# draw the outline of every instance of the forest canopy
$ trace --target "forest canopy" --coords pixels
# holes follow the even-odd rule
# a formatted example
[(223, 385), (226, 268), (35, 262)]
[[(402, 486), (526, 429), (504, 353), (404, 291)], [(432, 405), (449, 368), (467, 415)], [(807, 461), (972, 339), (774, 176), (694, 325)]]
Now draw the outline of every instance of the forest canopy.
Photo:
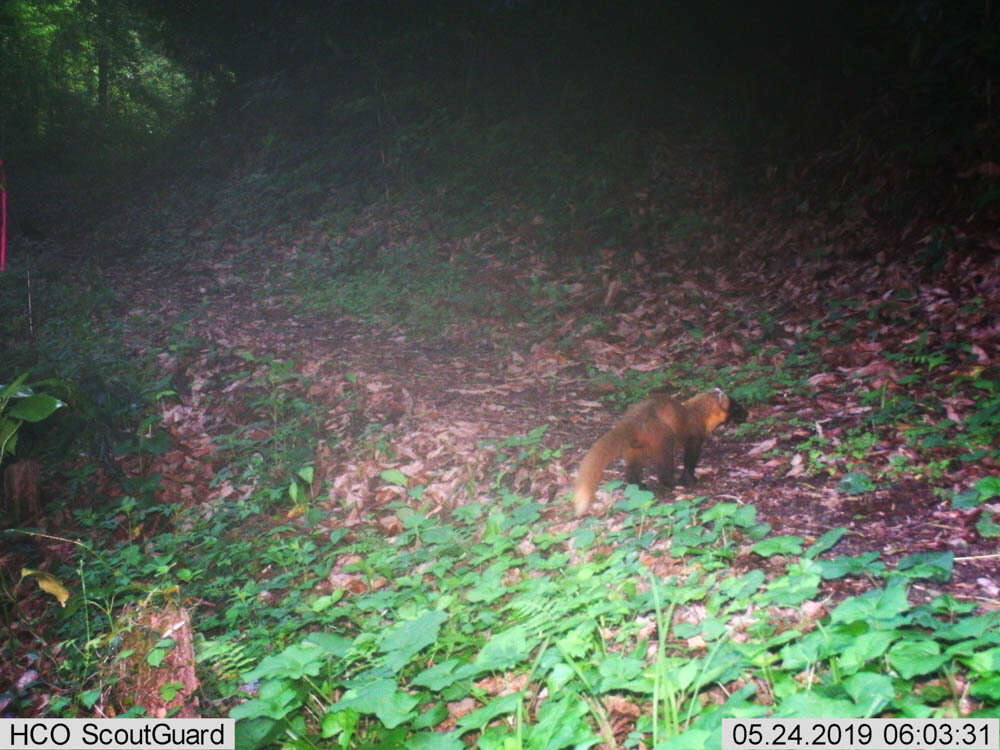
[(121, 156), (159, 141), (191, 116), (202, 117), (217, 104), (236, 101), (243, 86), (278, 72), (307, 69), (324, 75), (333, 89), (400, 76), (461, 79), (471, 105), (497, 98), (514, 107), (531, 107), (582, 85), (618, 114), (642, 122), (663, 122), (678, 105), (672, 87), (685, 77), (701, 90), (714, 85), (731, 101), (741, 101), (787, 142), (813, 142), (812, 130), (825, 138), (849, 116), (870, 106), (876, 96), (890, 91), (903, 114), (915, 115), (950, 145), (988, 105), (989, 74), (1000, 62), (1000, 41), (988, 2), (911, 2), (645, 3), (508, 1), (491, 3), (390, 1), (376, 2), (193, 2), (118, 0), (11, 0), (0, 7), (0, 60), (6, 83), (0, 90), (0, 148), (8, 153), (37, 153), (72, 164), (93, 157)]

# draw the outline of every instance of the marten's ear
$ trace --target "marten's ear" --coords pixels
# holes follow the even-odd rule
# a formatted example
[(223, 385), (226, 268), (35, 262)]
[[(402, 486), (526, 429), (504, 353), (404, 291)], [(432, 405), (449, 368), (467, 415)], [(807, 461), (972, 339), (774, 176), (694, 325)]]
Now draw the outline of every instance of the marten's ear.
[(729, 410), (730, 399), (721, 388), (716, 388), (712, 391), (720, 407), (725, 411)]

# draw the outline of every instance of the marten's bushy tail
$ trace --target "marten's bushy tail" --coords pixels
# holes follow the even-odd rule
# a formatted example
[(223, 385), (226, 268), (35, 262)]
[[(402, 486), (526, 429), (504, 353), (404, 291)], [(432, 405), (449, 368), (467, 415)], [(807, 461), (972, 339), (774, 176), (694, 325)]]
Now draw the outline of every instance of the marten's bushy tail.
[(616, 426), (601, 437), (586, 454), (580, 465), (575, 487), (574, 507), (576, 516), (581, 516), (586, 513), (594, 499), (596, 489), (605, 469), (616, 459), (623, 455), (630, 442), (631, 427), (627, 422)]

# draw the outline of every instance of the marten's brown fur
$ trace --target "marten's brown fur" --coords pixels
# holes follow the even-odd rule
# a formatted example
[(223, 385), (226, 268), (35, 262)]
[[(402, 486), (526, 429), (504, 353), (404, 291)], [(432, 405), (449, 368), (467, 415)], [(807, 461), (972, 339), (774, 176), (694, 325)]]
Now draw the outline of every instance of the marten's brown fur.
[(676, 455), (679, 448), (683, 448), (683, 470), (680, 477), (680, 484), (694, 483), (694, 472), (705, 438), (720, 425), (729, 421), (738, 422), (746, 418), (746, 411), (719, 388), (697, 395), (683, 402), (666, 395), (654, 395), (630, 407), (620, 421), (597, 441), (581, 462), (576, 483), (574, 505), (577, 517), (586, 513), (593, 501), (596, 488), (606, 467), (619, 456), (625, 456), (627, 482), (639, 485), (643, 465), (650, 466), (658, 473), (661, 482), (667, 486), (673, 486)]

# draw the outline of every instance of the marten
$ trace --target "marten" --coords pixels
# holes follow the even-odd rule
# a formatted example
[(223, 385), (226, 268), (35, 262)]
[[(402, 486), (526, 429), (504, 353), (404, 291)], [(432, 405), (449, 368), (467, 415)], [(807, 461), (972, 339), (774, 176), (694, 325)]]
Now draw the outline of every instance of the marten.
[(650, 466), (657, 472), (664, 486), (673, 486), (676, 455), (679, 448), (683, 447), (683, 468), (679, 483), (686, 485), (694, 483), (694, 471), (705, 437), (723, 423), (743, 421), (747, 415), (746, 410), (717, 387), (682, 402), (665, 394), (654, 395), (630, 407), (620, 421), (597, 441), (581, 462), (575, 486), (574, 506), (577, 517), (586, 513), (593, 501), (596, 488), (606, 467), (618, 457), (624, 455), (626, 464), (626, 482), (640, 485), (643, 465)]

